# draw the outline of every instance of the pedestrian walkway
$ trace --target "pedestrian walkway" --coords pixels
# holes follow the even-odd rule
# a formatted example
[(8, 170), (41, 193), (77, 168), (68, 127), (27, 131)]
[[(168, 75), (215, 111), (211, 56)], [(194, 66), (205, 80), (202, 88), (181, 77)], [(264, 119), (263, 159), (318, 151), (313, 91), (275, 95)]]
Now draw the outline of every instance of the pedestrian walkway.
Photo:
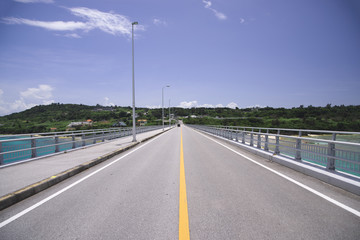
[[(118, 154), (126, 148), (136, 145), (132, 141), (132, 136), (125, 137), (107, 141), (94, 145), (88, 146), (71, 151), (37, 159), (35, 160), (0, 168), (0, 196), (8, 195), (26, 187), (34, 184), (45, 179), (51, 179), (67, 170), (75, 168), (80, 165), (96, 165), (94, 164), (89, 164), (95, 160), (109, 158), (110, 153), (114, 153), (111, 156)], [(141, 142), (162, 133), (163, 129), (138, 134), (136, 135), (137, 142)]]

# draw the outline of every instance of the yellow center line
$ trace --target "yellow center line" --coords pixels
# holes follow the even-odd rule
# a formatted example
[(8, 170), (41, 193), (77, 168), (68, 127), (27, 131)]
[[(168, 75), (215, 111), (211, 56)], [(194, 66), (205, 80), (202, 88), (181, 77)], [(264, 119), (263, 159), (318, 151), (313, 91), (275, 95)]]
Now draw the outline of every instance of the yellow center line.
[(180, 175), (179, 206), (179, 240), (188, 240), (190, 239), (189, 228), (188, 211), (187, 202), (186, 187), (185, 174), (184, 162), (183, 149), (183, 145), (182, 128), (181, 131), (181, 135), (180, 156)]

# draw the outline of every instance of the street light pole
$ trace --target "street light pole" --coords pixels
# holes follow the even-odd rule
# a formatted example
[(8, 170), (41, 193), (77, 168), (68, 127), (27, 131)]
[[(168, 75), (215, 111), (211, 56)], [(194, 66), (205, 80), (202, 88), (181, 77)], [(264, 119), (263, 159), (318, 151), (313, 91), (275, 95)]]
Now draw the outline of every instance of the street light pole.
[(162, 118), (163, 132), (164, 130), (164, 88), (169, 87), (171, 86), (167, 85), (163, 87), (162, 88)]
[(169, 101), (169, 129), (171, 125), (171, 121), (170, 108), (170, 98)]
[(135, 89), (134, 72), (134, 25), (136, 25), (139, 23), (137, 22), (133, 22), (132, 25), (132, 103), (133, 115), (132, 120), (133, 118), (133, 127), (132, 131), (133, 135), (133, 139), (132, 142), (136, 142), (136, 130), (135, 113)]

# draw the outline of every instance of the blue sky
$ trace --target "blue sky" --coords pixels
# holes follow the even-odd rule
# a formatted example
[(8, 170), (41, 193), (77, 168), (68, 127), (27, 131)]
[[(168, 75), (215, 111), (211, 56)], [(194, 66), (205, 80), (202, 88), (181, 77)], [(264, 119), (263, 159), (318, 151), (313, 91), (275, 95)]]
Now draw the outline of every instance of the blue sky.
[(163, 86), (172, 85), (165, 90), (165, 103), (173, 106), (192, 107), (208, 107), (225, 106), (242, 108), (256, 106), (284, 107), (289, 108), (301, 105), (324, 106), (329, 103), (333, 105), (360, 105), (360, 2), (355, 0), (186, 0), (179, 1), (157, 0), (0, 0), (0, 115), (21, 111), (39, 104), (49, 104), (53, 102), (67, 103), (130, 106), (132, 101), (131, 90), (131, 22), (138, 20), (139, 24), (135, 29), (135, 63), (136, 107), (161, 107), (161, 91)]

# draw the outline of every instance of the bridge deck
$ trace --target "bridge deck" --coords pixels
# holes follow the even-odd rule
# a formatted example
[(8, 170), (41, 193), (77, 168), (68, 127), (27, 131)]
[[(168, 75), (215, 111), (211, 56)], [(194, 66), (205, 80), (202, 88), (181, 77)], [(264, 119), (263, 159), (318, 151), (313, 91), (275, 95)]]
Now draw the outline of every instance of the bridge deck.
[(58, 184), (0, 212), (0, 239), (177, 239), (185, 236), (196, 239), (357, 239), (360, 234), (360, 196), (348, 192), (243, 150), (225, 141), (202, 134), (185, 126), (173, 129), (151, 140)]

